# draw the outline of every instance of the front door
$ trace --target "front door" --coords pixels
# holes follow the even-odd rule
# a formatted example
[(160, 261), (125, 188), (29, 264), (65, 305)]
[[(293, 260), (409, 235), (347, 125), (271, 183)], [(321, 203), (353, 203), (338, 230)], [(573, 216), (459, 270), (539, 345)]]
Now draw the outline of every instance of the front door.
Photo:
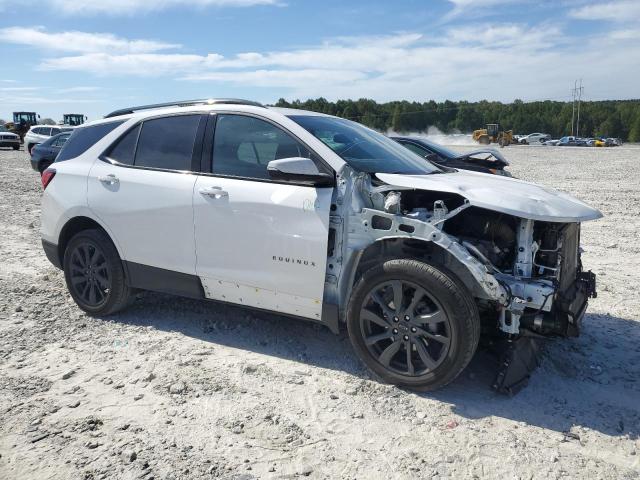
[(286, 132), (267, 121), (250, 116), (231, 114), (218, 114), (212, 150), (212, 173), (198, 176), (194, 190), (194, 214), (197, 267), (207, 297), (214, 299), (315, 319), (321, 319), (327, 253), (329, 216), (332, 188), (318, 188), (301, 184), (271, 182), (266, 166), (270, 160), (292, 157), (314, 157), (305, 146)]

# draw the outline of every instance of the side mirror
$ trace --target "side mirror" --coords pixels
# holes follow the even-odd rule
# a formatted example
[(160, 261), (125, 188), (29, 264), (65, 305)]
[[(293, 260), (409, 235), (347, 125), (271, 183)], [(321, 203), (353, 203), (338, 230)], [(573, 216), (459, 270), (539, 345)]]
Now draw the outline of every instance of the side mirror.
[(425, 159), (431, 162), (436, 162), (440, 161), (440, 157), (436, 154), (435, 153), (431, 153), (424, 156)]
[(311, 159), (302, 157), (293, 157), (269, 161), (267, 169), (271, 178), (277, 180), (304, 182), (317, 186), (332, 186), (334, 183), (334, 178), (331, 174), (319, 171), (316, 165)]

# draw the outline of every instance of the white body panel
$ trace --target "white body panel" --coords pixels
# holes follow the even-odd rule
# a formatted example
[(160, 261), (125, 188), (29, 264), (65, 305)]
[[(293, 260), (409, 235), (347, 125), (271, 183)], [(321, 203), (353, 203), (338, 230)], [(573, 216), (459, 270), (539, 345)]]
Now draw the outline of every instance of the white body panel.
[[(108, 227), (120, 244), (122, 260), (189, 274), (195, 274), (195, 248), (193, 234), (193, 217), (192, 204), (193, 186), (196, 179), (196, 175), (121, 167), (97, 160), (92, 167), (88, 180), (88, 203), (91, 210), (100, 223)], [(113, 174), (118, 181), (114, 184), (109, 184), (99, 180)]]
[[(197, 261), (197, 273), (201, 279), (208, 298), (246, 305), (314, 319), (321, 319), (327, 252), (329, 214), (332, 188), (318, 188), (199, 175), (194, 190), (194, 213)], [(200, 190), (220, 186), (221, 195), (217, 198), (201, 194)]]
[(555, 222), (579, 222), (601, 218), (600, 212), (568, 194), (560, 192), (550, 188), (511, 178), (468, 171), (459, 171), (455, 173), (424, 175), (376, 174), (378, 178), (392, 186), (459, 194), (475, 206), (533, 220)]

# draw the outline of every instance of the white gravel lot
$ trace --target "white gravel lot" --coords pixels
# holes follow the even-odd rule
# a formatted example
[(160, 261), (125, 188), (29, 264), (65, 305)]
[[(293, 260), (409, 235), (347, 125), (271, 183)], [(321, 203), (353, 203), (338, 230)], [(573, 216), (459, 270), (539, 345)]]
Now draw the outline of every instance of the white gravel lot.
[(539, 367), (527, 388), (512, 399), (494, 394), (489, 388), (496, 366), (492, 357), (480, 351), (462, 376), (450, 386), (434, 394), (416, 394), (372, 381), (352, 351), (347, 338), (312, 324), (222, 305), (146, 293), (127, 312), (108, 318), (87, 318), (69, 299), (62, 274), (47, 262), (39, 241), (39, 176), (30, 169), (26, 153), (0, 150), (0, 479), (51, 479), (330, 478), (516, 478), (521, 479), (584, 478), (640, 478), (640, 236), (640, 149), (634, 146), (606, 149), (511, 146), (504, 149), (516, 176), (568, 191), (603, 211), (604, 219), (583, 225), (584, 265), (598, 273), (599, 297), (591, 302), (581, 338), (549, 341)]

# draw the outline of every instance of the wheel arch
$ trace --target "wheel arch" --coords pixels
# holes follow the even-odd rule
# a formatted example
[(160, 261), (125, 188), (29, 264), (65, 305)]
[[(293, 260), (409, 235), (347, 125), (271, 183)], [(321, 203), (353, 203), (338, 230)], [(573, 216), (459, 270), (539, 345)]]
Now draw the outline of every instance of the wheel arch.
[(486, 298), (486, 292), (464, 264), (445, 248), (431, 241), (419, 238), (397, 237), (384, 237), (373, 242), (357, 253), (357, 258), (354, 264), (350, 280), (348, 284), (348, 293), (344, 299), (344, 305), (348, 303), (353, 288), (364, 272), (373, 266), (387, 260), (404, 258), (423, 261), (441, 269), (447, 273), (454, 276), (469, 290), (473, 297)]
[(77, 215), (67, 220), (61, 229), (58, 237), (57, 248), (57, 253), (60, 264), (63, 265), (64, 254), (67, 246), (72, 237), (83, 230), (94, 229), (98, 229), (104, 232), (113, 243), (122, 259), (122, 253), (117, 243), (107, 229), (98, 221), (94, 218), (84, 215)]

